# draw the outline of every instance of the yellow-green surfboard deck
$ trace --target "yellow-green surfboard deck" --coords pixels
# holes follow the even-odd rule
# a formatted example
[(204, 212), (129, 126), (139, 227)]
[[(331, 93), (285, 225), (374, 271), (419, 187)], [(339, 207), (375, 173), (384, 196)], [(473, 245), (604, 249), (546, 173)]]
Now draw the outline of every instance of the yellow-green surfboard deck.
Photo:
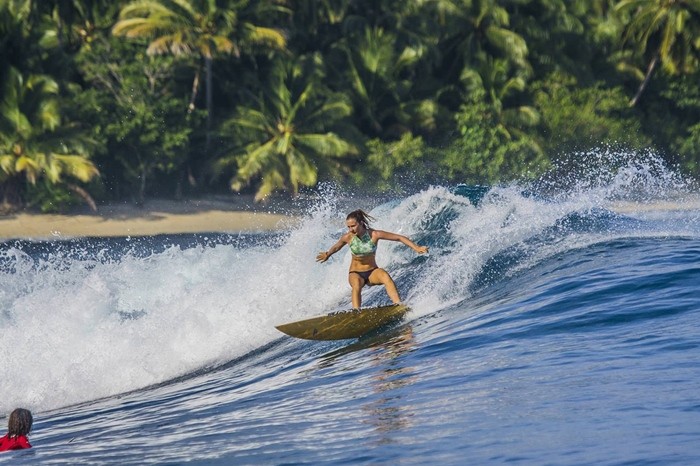
[(276, 326), (278, 330), (293, 337), (312, 340), (336, 340), (358, 338), (386, 324), (402, 317), (410, 308), (402, 304), (395, 304), (385, 306), (366, 308), (359, 310), (347, 310), (335, 312), (325, 315)]

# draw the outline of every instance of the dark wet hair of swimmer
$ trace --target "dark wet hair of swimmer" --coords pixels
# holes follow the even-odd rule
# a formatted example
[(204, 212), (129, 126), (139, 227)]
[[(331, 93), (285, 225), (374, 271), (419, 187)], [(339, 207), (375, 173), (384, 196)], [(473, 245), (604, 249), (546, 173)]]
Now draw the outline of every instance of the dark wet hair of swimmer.
[(16, 408), (10, 415), (8, 423), (8, 434), (12, 437), (29, 434), (33, 423), (33, 416), (29, 410), (21, 408)]

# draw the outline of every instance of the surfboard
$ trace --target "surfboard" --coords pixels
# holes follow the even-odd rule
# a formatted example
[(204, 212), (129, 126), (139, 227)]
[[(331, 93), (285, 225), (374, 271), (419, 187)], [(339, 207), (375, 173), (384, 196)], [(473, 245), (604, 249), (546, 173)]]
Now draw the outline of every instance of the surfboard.
[(403, 304), (394, 304), (384, 306), (365, 308), (359, 310), (343, 310), (299, 321), (284, 324), (275, 326), (278, 330), (293, 337), (312, 340), (337, 340), (358, 338), (384, 325), (401, 318), (410, 308)]

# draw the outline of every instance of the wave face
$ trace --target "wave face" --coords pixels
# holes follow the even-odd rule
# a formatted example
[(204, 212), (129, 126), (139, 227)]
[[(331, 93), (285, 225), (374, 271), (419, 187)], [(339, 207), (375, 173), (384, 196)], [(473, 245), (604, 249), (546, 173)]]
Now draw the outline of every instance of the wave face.
[[(399, 243), (380, 243), (377, 261), (392, 274), (404, 299), (413, 307), (404, 322), (357, 342), (310, 342), (283, 337), (273, 325), (349, 306), (347, 249), (323, 265), (313, 262), (317, 251), (329, 248), (344, 230), (345, 212), (356, 208), (330, 189), (300, 223), (274, 235), (186, 235), (170, 237), (74, 240), (53, 243), (9, 242), (0, 245), (1, 413), (22, 405), (36, 413), (31, 450), (0, 455), (0, 463), (176, 464), (187, 461), (211, 464), (347, 463), (352, 464), (474, 464), (510, 462), (524, 464), (691, 464), (700, 462), (697, 440), (700, 432), (700, 204), (696, 188), (652, 158), (611, 164), (611, 154), (583, 154), (595, 170), (495, 188), (435, 186), (372, 208), (376, 228), (398, 232), (430, 247), (430, 255), (420, 257)], [(374, 287), (363, 294), (366, 306), (387, 301), (384, 291)]]

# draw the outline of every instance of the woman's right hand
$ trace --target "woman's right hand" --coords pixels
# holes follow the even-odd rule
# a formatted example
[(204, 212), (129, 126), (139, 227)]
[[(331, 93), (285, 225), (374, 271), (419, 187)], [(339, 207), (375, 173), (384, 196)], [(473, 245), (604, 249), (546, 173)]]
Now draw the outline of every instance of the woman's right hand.
[(316, 261), (322, 263), (327, 261), (330, 256), (327, 252), (320, 252), (316, 257)]

